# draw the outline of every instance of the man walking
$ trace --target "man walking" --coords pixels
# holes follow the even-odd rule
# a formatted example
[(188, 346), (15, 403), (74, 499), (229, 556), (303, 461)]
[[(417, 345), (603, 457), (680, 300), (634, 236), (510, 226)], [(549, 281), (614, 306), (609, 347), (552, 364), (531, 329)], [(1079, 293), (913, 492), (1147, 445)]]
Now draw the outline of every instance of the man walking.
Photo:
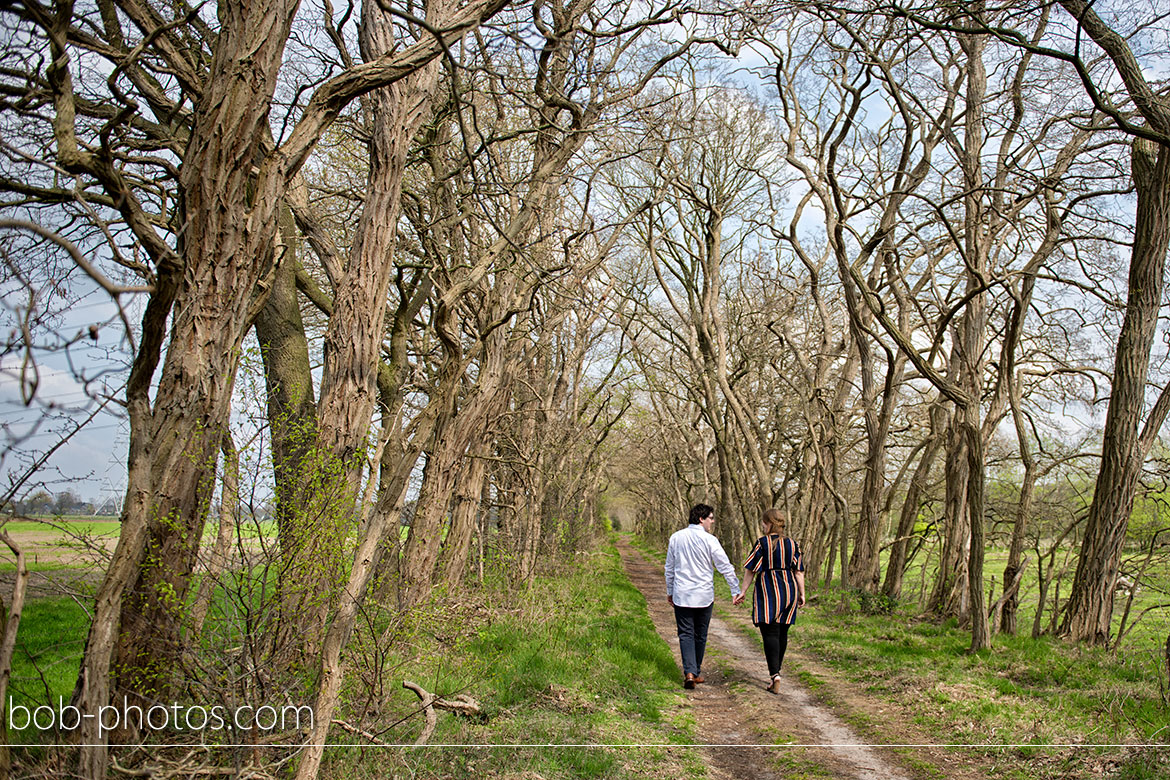
[(702, 682), (701, 669), (714, 600), (713, 570), (718, 570), (728, 582), (733, 599), (740, 594), (739, 582), (734, 569), (720, 543), (711, 532), (714, 522), (714, 508), (700, 502), (690, 510), (688, 527), (674, 533), (669, 540), (665, 566), (667, 599), (674, 609), (684, 675), (684, 688), (691, 689)]

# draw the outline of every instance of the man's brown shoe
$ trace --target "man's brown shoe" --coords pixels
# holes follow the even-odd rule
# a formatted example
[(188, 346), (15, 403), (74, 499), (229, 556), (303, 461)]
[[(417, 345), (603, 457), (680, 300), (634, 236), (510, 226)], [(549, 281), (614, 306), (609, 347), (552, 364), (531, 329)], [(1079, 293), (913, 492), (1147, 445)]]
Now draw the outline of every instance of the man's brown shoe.
[(697, 684), (703, 683), (705, 682), (705, 678), (700, 675), (695, 675), (694, 678), (694, 682)]
[(692, 673), (686, 673), (684, 681), (684, 689), (694, 689), (696, 681), (696, 676)]

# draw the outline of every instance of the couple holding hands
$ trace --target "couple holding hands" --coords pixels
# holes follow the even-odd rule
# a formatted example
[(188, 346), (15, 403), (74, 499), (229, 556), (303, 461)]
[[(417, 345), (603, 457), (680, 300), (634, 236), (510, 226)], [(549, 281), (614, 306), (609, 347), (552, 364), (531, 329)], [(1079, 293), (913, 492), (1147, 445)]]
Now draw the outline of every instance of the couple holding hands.
[(748, 574), (742, 591), (735, 571), (717, 538), (711, 532), (715, 519), (713, 507), (699, 503), (690, 510), (688, 526), (672, 535), (669, 542), (665, 567), (667, 599), (674, 609), (684, 673), (684, 687), (690, 689), (702, 682), (701, 669), (714, 600), (713, 569), (723, 575), (733, 595), (733, 605), (743, 604), (747, 590), (754, 585), (752, 619), (761, 631), (770, 680), (767, 690), (776, 695), (780, 690), (780, 669), (786, 649), (789, 626), (795, 621), (797, 608), (805, 604), (805, 577), (799, 544), (784, 535), (786, 520), (782, 510), (766, 509), (762, 517), (764, 535), (757, 540), (744, 565)]

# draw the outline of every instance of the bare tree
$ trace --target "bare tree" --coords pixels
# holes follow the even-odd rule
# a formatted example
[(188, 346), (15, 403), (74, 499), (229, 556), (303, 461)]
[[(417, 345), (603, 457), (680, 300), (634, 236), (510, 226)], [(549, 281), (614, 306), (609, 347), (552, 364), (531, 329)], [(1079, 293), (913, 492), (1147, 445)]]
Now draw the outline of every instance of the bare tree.
[[(802, 26), (814, 40), (832, 41), (837, 26), (861, 53), (856, 64), (845, 54), (815, 45), (785, 55), (772, 45), (777, 62), (775, 73), (783, 120), (788, 128), (786, 160), (808, 189), (807, 200), (814, 200), (824, 214), (826, 243), (843, 285), (852, 346), (861, 380), (860, 410), (865, 428), (864, 482), (858, 496), (859, 515), (847, 573), (851, 586), (877, 591), (879, 539), (887, 487), (886, 451), (906, 358), (900, 351), (885, 347), (873, 329), (873, 316), (861, 293), (885, 286), (894, 300), (882, 306), (896, 307), (900, 329), (909, 330), (917, 288), (907, 288), (894, 258), (911, 266), (920, 259), (920, 252), (909, 252), (905, 261), (892, 234), (905, 200), (925, 183), (932, 170), (932, 155), (949, 130), (956, 98), (952, 82), (955, 54), (940, 54), (928, 69), (938, 69), (932, 87), (942, 89), (943, 106), (929, 107), (915, 96), (902, 74), (908, 63), (921, 56), (917, 40), (879, 22), (860, 30), (842, 16), (830, 17), (826, 23), (810, 16)], [(871, 141), (859, 127), (862, 102), (870, 98), (886, 99), (894, 116)], [(812, 268), (811, 252), (803, 246), (794, 225), (785, 239), (805, 265)], [(883, 160), (881, 138), (892, 137), (900, 133), (899, 159)], [(831, 91), (818, 93), (803, 73), (811, 67), (822, 71)], [(885, 378), (880, 380), (875, 372), (876, 353), (885, 356)], [(831, 118), (822, 129), (818, 124), (825, 111)], [(865, 283), (859, 287), (854, 278), (865, 273)], [(862, 168), (873, 168), (872, 176), (860, 173)]]
[[(53, 9), (28, 1), (13, 9), (37, 31), (27, 39), (32, 51), (47, 50), (49, 65), (24, 83), (42, 88), (51, 104), (52, 149), (61, 167), (101, 193), (153, 265), (141, 267), (153, 284), (126, 393), (131, 429), (127, 495), (118, 547), (99, 593), (76, 694), (77, 703), (89, 713), (108, 702), (109, 673), (117, 644), (119, 685), (128, 690), (159, 690), (178, 643), (174, 610), (184, 599), (199, 541), (242, 340), (266, 298), (273, 267), (283, 260), (272, 252), (279, 205), (291, 179), (339, 111), (357, 96), (401, 79), (439, 56), (443, 48), (500, 7), (486, 3), (468, 5), (442, 34), (343, 72), (316, 89), (288, 136), (278, 146), (270, 143), (270, 111), (297, 3), (222, 7), (215, 33), (197, 11), (174, 14), (135, 3), (103, 6), (93, 23), (70, 4)], [(137, 157), (122, 152), (124, 139), (137, 135), (175, 154), (176, 166), (155, 158), (175, 187), (177, 210), (161, 214), (150, 213), (159, 200), (139, 185)], [(77, 89), (71, 66), (81, 51), (110, 62), (108, 112), (89, 98), (101, 85), (84, 80)], [(96, 727), (82, 729), (87, 777), (104, 773), (106, 736)], [(157, 392), (150, 391), (161, 362)], [(177, 119), (183, 130), (169, 131)]]
[[(1170, 399), (1155, 403), (1143, 426), (1141, 419), (1146, 396), (1149, 361), (1161, 298), (1166, 253), (1170, 242), (1170, 201), (1166, 193), (1170, 137), (1170, 109), (1165, 98), (1150, 81), (1128, 39), (1083, 0), (1060, 0), (1069, 33), (1062, 39), (1035, 39), (1018, 27), (1000, 26), (989, 3), (987, 15), (952, 5), (885, 5), (881, 6), (924, 27), (989, 37), (1071, 65), (1095, 108), (1109, 118), (1116, 129), (1132, 138), (1131, 173), (1138, 198), (1129, 271), (1129, 290), (1125, 317), (1119, 334), (1103, 443), (1100, 472), (1062, 632), (1076, 640), (1102, 644), (1108, 642), (1113, 606), (1114, 583), (1137, 480), (1148, 448), (1142, 448), (1160, 429), (1170, 405)], [(1005, 17), (1013, 22), (1048, 13), (1047, 1)], [(1141, 19), (1132, 31), (1139, 34), (1147, 29), (1147, 22)]]
[[(676, 98), (665, 96), (654, 99), (641, 114), (647, 136), (637, 170), (638, 182), (622, 181), (627, 200), (644, 199), (652, 204), (636, 227), (652, 272), (669, 308), (659, 313), (654, 305), (643, 313), (647, 325), (676, 349), (689, 375), (682, 378), (713, 437), (713, 452), (717, 462), (718, 509), (727, 521), (718, 531), (732, 556), (737, 556), (744, 537), (754, 533), (759, 510), (775, 503), (773, 468), (765, 459), (766, 437), (759, 426), (757, 411), (747, 403), (746, 388), (756, 377), (732, 355), (735, 336), (729, 332), (726, 284), (732, 279), (731, 266), (756, 252), (750, 225), (771, 222), (773, 207), (767, 200), (768, 168), (775, 160), (769, 118), (746, 94), (720, 84), (703, 84), (695, 74), (689, 91)], [(745, 125), (756, 129), (750, 136), (739, 131)]]

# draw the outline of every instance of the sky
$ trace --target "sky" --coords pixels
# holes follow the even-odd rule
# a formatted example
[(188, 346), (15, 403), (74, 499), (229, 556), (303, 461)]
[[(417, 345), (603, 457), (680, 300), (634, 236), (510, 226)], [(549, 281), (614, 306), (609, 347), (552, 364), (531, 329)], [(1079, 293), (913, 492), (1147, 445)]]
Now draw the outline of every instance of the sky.
[[(0, 485), (5, 493), (26, 474), (31, 463), (92, 415), (92, 419), (46, 461), (44, 468), (16, 493), (18, 499), (42, 488), (54, 495), (69, 489), (87, 501), (98, 502), (121, 496), (125, 486), (125, 462), (128, 440), (128, 422), (116, 399), (121, 398), (128, 352), (122, 325), (109, 298), (79, 272), (55, 275), (53, 283), (71, 287), (68, 307), (56, 309), (45, 280), (29, 279), (30, 285), (4, 284), (0, 317), (0, 413)], [(38, 289), (37, 310), (49, 312), (48, 327), (33, 331), (37, 347), (30, 352), (13, 348), (14, 332), (29, 306), (28, 286)], [(134, 301), (128, 301), (127, 313), (131, 323), (138, 319)]]

